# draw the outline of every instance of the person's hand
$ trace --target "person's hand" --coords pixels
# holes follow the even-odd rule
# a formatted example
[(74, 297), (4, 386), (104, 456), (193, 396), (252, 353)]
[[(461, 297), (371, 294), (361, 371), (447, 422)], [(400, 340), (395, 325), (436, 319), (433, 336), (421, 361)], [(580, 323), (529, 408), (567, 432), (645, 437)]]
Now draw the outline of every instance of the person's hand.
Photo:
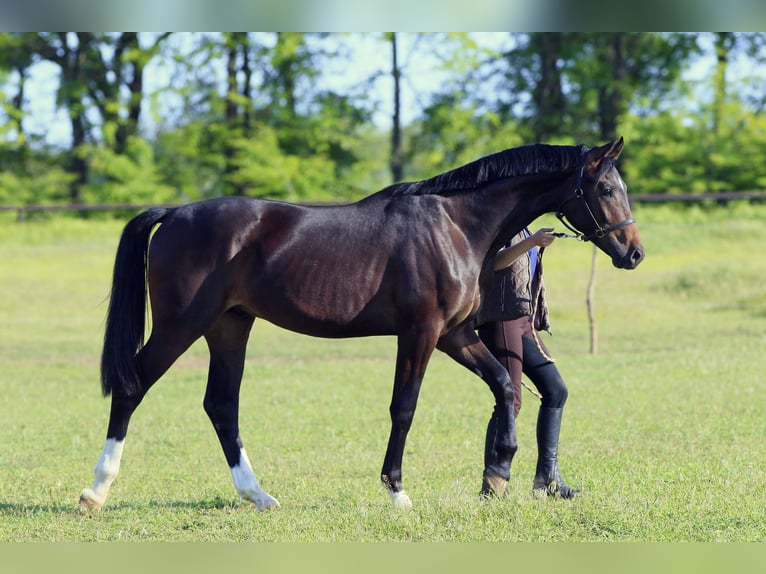
[(554, 228), (545, 227), (547, 228), (541, 228), (529, 237), (535, 246), (540, 247), (546, 247), (552, 244), (556, 237), (552, 233), (554, 230)]

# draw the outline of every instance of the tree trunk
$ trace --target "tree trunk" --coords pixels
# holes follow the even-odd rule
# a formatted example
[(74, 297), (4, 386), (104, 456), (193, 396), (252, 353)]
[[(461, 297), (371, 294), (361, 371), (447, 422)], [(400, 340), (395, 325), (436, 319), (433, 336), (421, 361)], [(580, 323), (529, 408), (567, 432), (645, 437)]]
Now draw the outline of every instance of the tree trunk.
[(88, 45), (92, 36), (88, 34), (78, 35), (78, 46), (73, 49), (68, 47), (65, 32), (61, 36), (64, 49), (64, 54), (60, 61), (62, 68), (62, 84), (61, 88), (64, 92), (66, 105), (69, 113), (72, 132), (71, 147), (69, 153), (69, 171), (75, 176), (70, 185), (69, 192), (70, 200), (73, 205), (81, 204), (80, 190), (87, 183), (89, 167), (88, 163), (82, 154), (83, 147), (86, 142), (87, 132), (83, 98), (87, 90), (84, 77), (83, 66), (86, 62)]
[(233, 32), (225, 35), (226, 39), (225, 45), (227, 57), (227, 91), (225, 97), (225, 108), (224, 115), (228, 133), (224, 145), (223, 153), (225, 162), (224, 171), (224, 187), (226, 195), (242, 195), (246, 194), (246, 188), (233, 177), (239, 170), (236, 161), (236, 151), (235, 140), (242, 136), (244, 124), (244, 115), (239, 100), (240, 91), (238, 81), (238, 77), (240, 70), (239, 55), (243, 53), (243, 62), (247, 62), (248, 52), (247, 33)]
[[(105, 64), (102, 68), (104, 72), (104, 77), (100, 79), (102, 87), (102, 93), (107, 101), (98, 105), (102, 114), (109, 115), (108, 108), (119, 109), (121, 96), (120, 92), (123, 87), (128, 89), (127, 112), (126, 117), (122, 118), (119, 114), (113, 114), (112, 119), (117, 125), (115, 136), (114, 151), (118, 154), (125, 153), (129, 137), (138, 135), (143, 103), (144, 71), (146, 65), (156, 52), (161, 44), (171, 33), (163, 33), (156, 39), (153, 45), (146, 49), (141, 49), (137, 33), (133, 32), (121, 33), (116, 42), (115, 52), (110, 66)], [(110, 81), (108, 77), (109, 66), (114, 75), (114, 80)], [(110, 106), (110, 102), (114, 102), (118, 106)]]
[(143, 91), (143, 71), (145, 63), (141, 57), (130, 58), (127, 65), (128, 77), (124, 75), (122, 57), (125, 49), (135, 51), (139, 50), (139, 46), (137, 33), (123, 33), (118, 40), (118, 46), (112, 66), (116, 77), (115, 95), (119, 94), (120, 84), (127, 86), (129, 93), (129, 97), (127, 105), (128, 110), (126, 120), (117, 119), (118, 125), (115, 136), (115, 152), (122, 155), (126, 150), (128, 138), (137, 134), (142, 107)]
[(715, 92), (713, 119), (713, 132), (714, 138), (718, 138), (720, 134), (720, 128), (723, 111), (727, 96), (726, 83), (726, 76), (729, 60), (729, 53), (732, 47), (734, 35), (730, 32), (720, 32), (716, 34), (715, 55), (716, 53)]
[(250, 42), (247, 33), (243, 33), (241, 40), (242, 63), (241, 68), (244, 75), (244, 79), (241, 90), (240, 95), (244, 102), (242, 118), (243, 130), (245, 137), (252, 137), (253, 123), (252, 119), (253, 109), (253, 105), (251, 92), (252, 84), (252, 68), (250, 60)]
[(395, 32), (390, 34), (390, 39), (392, 50), (392, 74), (394, 87), (393, 96), (393, 107), (390, 168), (392, 174), (393, 182), (400, 182), (403, 178), (403, 167), (401, 143), (401, 118), (400, 113), (401, 105), (400, 101), (401, 95), (400, 85), (401, 73), (398, 62), (397, 45), (397, 37)]
[(540, 65), (540, 72), (538, 80), (532, 91), (533, 98), (537, 112), (532, 119), (535, 141), (545, 142), (561, 132), (561, 120), (565, 113), (566, 100), (563, 93), (561, 74), (558, 63), (561, 58), (563, 35), (559, 33), (533, 33), (530, 42), (539, 59)]
[(599, 128), (601, 139), (606, 140), (615, 138), (620, 117), (628, 107), (624, 95), (624, 86), (627, 76), (627, 67), (624, 55), (625, 41), (625, 33), (613, 33), (611, 42), (606, 49), (606, 56), (611, 64), (612, 77), (610, 82), (599, 88)]
[(295, 119), (297, 114), (296, 89), (296, 71), (297, 62), (295, 50), (293, 44), (293, 36), (298, 33), (281, 32), (277, 32), (277, 45), (275, 49), (277, 60), (276, 68), (277, 74), (277, 80), (281, 86), (281, 95), (284, 99), (284, 108), (287, 112), (288, 117), (291, 121)]
[(23, 109), (23, 105), (25, 97), (25, 92), (27, 73), (26, 65), (16, 65), (16, 71), (19, 75), (19, 85), (17, 94), (12, 98), (12, 104), (14, 111), (10, 121), (15, 125), (17, 150), (16, 159), (14, 159), (19, 163), (14, 167), (24, 172), (28, 169), (29, 153), (29, 146), (23, 128), (23, 120), (24, 114)]
[(710, 158), (718, 148), (718, 142), (721, 136), (721, 128), (727, 96), (726, 81), (730, 53), (736, 39), (732, 32), (717, 32), (715, 38), (716, 68), (714, 82), (714, 97), (712, 119), (712, 136), (707, 156), (707, 171), (706, 184), (708, 193), (717, 190), (716, 182), (724, 178), (717, 166)]

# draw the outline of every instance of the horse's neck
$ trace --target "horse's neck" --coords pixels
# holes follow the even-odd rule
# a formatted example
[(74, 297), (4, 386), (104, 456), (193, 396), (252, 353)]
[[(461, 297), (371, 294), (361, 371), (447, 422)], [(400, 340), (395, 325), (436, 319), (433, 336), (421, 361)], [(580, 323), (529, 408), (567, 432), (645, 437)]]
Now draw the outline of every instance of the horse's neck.
[(473, 241), (488, 253), (493, 254), (514, 235), (545, 213), (555, 211), (561, 202), (562, 176), (544, 179), (539, 177), (513, 178), (491, 184), (464, 196), (465, 205), (461, 209), (464, 229), (472, 236)]

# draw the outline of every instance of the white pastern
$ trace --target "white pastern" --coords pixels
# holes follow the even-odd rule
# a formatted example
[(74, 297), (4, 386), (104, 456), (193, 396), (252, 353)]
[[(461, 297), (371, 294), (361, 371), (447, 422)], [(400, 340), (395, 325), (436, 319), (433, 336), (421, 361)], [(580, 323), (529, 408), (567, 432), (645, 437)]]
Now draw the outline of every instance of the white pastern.
[(255, 504), (258, 510), (271, 510), (280, 508), (280, 503), (261, 488), (255, 475), (245, 450), (241, 448), (239, 464), (231, 468), (231, 472), (236, 490), (240, 497)]
[(111, 485), (118, 474), (125, 441), (119, 441), (115, 439), (107, 439), (103, 450), (94, 469), (95, 480), (91, 489), (86, 488), (82, 491), (81, 498), (88, 500), (100, 506), (103, 505), (107, 497)]
[(395, 509), (412, 509), (412, 502), (410, 498), (404, 490), (397, 492), (391, 492), (392, 502), (392, 507)]

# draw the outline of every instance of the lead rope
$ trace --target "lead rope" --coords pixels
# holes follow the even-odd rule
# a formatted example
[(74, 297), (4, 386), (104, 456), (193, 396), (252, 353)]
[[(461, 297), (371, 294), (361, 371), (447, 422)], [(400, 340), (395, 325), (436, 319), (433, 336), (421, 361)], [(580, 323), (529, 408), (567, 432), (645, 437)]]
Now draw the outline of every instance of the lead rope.
[(542, 395), (535, 389), (534, 389), (527, 384), (523, 378), (522, 379), (521, 384), (532, 394), (537, 398), (542, 400)]
[(557, 238), (567, 238), (578, 239), (581, 237), (580, 236), (572, 234), (561, 232), (553, 232), (550, 234)]

